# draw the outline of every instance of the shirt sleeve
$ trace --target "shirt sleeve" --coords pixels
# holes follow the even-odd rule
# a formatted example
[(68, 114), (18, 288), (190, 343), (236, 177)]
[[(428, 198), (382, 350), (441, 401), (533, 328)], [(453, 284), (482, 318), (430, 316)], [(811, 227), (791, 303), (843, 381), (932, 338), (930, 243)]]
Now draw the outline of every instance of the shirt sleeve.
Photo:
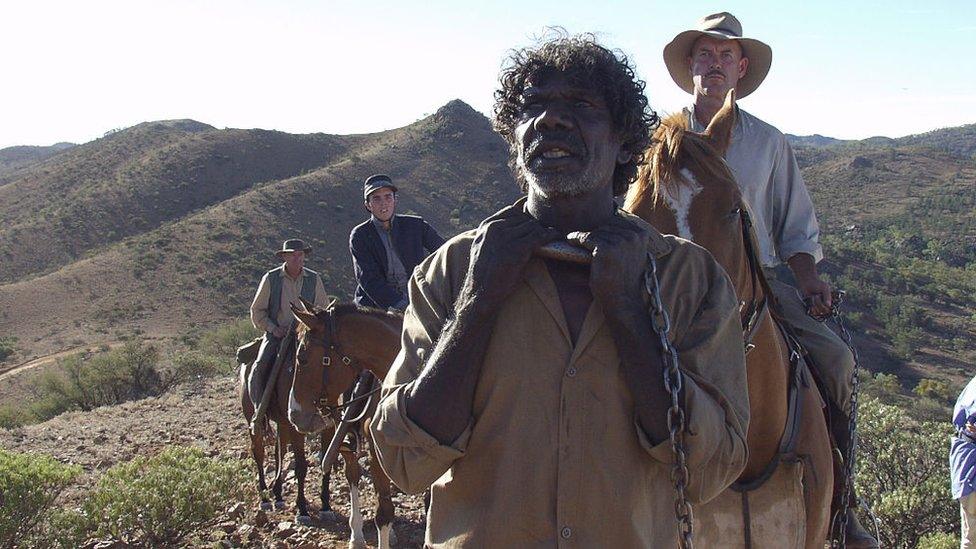
[(405, 313), (401, 349), (385, 379), (381, 398), (370, 428), (381, 466), (390, 478), (399, 488), (408, 493), (417, 493), (426, 489), (449, 469), (454, 461), (463, 456), (471, 430), (471, 423), (451, 445), (444, 445), (412, 421), (407, 413), (404, 396), (410, 385), (420, 374), (424, 363), (445, 324), (449, 310), (441, 296), (424, 278), (424, 264), (413, 272), (409, 287), (410, 303)]
[[(683, 399), (687, 422), (684, 440), (688, 469), (690, 475), (687, 494), (692, 503), (709, 501), (737, 479), (745, 466), (747, 457), (746, 434), (748, 426), (749, 410), (744, 351), (736, 299), (730, 282), (724, 272), (713, 272), (708, 290), (686, 330), (675, 342), (683, 383)], [(672, 463), (673, 455), (670, 439), (653, 445), (634, 419), (641, 445), (656, 459), (664, 463)]]
[(269, 277), (266, 273), (261, 280), (257, 291), (250, 307), (250, 315), (252, 324), (256, 329), (271, 333), (278, 325), (268, 316), (268, 307), (270, 295), (270, 282)]
[(433, 227), (424, 220), (423, 241), (424, 247), (428, 253), (432, 253), (438, 249), (445, 241)]
[(794, 155), (792, 148), (784, 136), (780, 134), (771, 177), (774, 216), (773, 220), (775, 225), (772, 229), (779, 258), (784, 263), (797, 253), (808, 253), (817, 262), (823, 259), (823, 252), (819, 240), (820, 231), (813, 204)]

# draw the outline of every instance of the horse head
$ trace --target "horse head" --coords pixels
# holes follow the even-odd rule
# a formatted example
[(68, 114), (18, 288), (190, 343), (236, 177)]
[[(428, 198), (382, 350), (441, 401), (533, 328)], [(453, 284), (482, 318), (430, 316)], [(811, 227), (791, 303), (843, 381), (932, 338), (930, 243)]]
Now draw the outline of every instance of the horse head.
[(333, 300), (326, 309), (316, 309), (312, 304), (300, 298), (300, 305), (291, 304), (291, 309), (299, 322), (298, 342), (293, 380), (289, 395), (288, 417), (290, 422), (302, 433), (315, 433), (324, 430), (328, 425), (322, 411), (336, 406), (341, 395), (351, 387), (361, 370), (368, 370), (382, 380), (399, 349), (399, 337), (402, 324), (402, 316), (384, 311), (365, 309), (352, 304), (336, 304)]
[(749, 279), (749, 263), (743, 252), (747, 230), (744, 213), (746, 207), (733, 175), (722, 157), (729, 146), (735, 122), (734, 90), (730, 90), (723, 105), (703, 133), (691, 131), (685, 113), (679, 113), (666, 118), (655, 132), (652, 143), (639, 170), (637, 179), (628, 191), (624, 208), (647, 221), (663, 233), (674, 234), (707, 248), (731, 276), (738, 292)]

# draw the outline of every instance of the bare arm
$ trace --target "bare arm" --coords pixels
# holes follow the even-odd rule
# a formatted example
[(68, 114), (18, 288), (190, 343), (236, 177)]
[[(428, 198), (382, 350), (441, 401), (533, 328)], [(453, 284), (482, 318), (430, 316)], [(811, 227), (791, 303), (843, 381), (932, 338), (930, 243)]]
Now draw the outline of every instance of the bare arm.
[(831, 301), (831, 293), (829, 285), (819, 277), (814, 257), (806, 253), (796, 253), (788, 259), (789, 267), (793, 273), (803, 298), (810, 298), (812, 302), (810, 310), (815, 315), (825, 315), (830, 313)]

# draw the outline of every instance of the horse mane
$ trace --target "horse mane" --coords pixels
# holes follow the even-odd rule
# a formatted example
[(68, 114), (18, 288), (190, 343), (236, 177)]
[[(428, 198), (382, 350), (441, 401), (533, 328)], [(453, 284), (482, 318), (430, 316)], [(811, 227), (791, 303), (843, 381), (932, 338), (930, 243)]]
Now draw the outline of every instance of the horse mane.
[(690, 130), (687, 116), (683, 111), (665, 117), (652, 137), (652, 142), (644, 161), (639, 169), (633, 196), (651, 196), (655, 204), (667, 194), (677, 195), (678, 186), (691, 184), (682, 172), (685, 168), (695, 174), (699, 184), (705, 184), (712, 182), (731, 186), (735, 193), (740, 194), (733, 175), (723, 158), (709, 141), (701, 134)]
[(393, 320), (402, 322), (403, 318), (403, 313), (398, 311), (393, 311), (359, 305), (353, 302), (335, 303), (331, 309), (336, 318), (351, 314), (360, 314), (383, 320)]

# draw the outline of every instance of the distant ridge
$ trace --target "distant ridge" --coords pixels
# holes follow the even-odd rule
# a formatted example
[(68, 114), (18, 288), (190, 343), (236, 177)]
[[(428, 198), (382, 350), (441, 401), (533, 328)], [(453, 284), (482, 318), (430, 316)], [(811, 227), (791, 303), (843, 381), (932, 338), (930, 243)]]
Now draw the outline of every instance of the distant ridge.
[(0, 149), (0, 178), (6, 175), (14, 172), (22, 168), (50, 157), (60, 152), (75, 146), (73, 143), (61, 142), (50, 146), (16, 146)]

